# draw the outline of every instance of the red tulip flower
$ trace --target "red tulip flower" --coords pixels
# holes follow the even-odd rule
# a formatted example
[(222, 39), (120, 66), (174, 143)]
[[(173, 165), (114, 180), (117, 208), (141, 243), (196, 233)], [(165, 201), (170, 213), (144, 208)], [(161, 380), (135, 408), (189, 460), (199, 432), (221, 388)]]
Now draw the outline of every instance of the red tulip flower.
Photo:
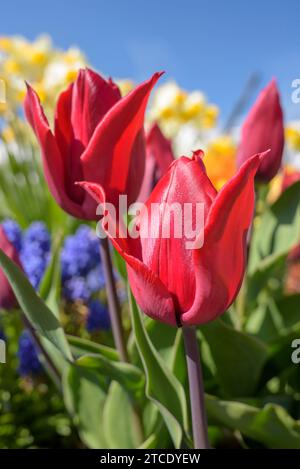
[(76, 81), (60, 94), (56, 107), (54, 128), (52, 132), (37, 95), (28, 84), (25, 102), (25, 114), (37, 137), (41, 150), (45, 176), (51, 192), (59, 205), (68, 213), (78, 218), (90, 220), (96, 219), (96, 203), (82, 188), (73, 184), (80, 179), (95, 182), (101, 185), (108, 200), (117, 206), (119, 194), (127, 194), (129, 203), (134, 201), (139, 193), (144, 174), (145, 156), (145, 147), (143, 126), (145, 109), (151, 90), (161, 74), (157, 73), (149, 80), (140, 85), (122, 99), (117, 85), (89, 69), (79, 71)]
[(165, 137), (159, 128), (158, 124), (154, 123), (149, 130), (146, 136), (146, 159), (145, 172), (143, 182), (138, 199), (141, 202), (145, 202), (148, 198), (157, 182), (167, 171), (174, 158), (170, 140)]
[[(0, 308), (6, 309), (10, 309), (16, 306), (17, 302), (14, 294), (5, 274), (3, 272), (0, 268)], [(22, 269), (18, 254), (15, 248), (12, 243), (8, 239), (2, 226), (0, 224), (0, 249), (12, 260)]]
[[(185, 157), (175, 160), (167, 172), (157, 184), (138, 218), (138, 228), (142, 234), (143, 229), (151, 224), (155, 227), (158, 236), (133, 238), (110, 238), (114, 245), (126, 262), (132, 291), (141, 309), (149, 316), (171, 325), (195, 325), (213, 320), (230, 306), (239, 291), (245, 270), (247, 248), (246, 243), (247, 233), (253, 217), (254, 201), (254, 178), (263, 155), (256, 155), (246, 161), (233, 178), (218, 193), (207, 176), (201, 156), (203, 152), (195, 152), (192, 159)], [(204, 225), (195, 237), (195, 242), (199, 238), (204, 239), (203, 246), (187, 249), (188, 237), (175, 237), (175, 226), (171, 227), (169, 238), (162, 236), (162, 231), (166, 222), (165, 204), (174, 204), (183, 205), (189, 203), (194, 209), (197, 203), (201, 203), (204, 210)], [(97, 184), (84, 182), (80, 184), (99, 202), (103, 204), (103, 192)], [(151, 203), (162, 204), (162, 210), (151, 212)], [(193, 210), (193, 225), (195, 221), (195, 210)]]
[(256, 178), (263, 182), (269, 182), (277, 173), (281, 166), (284, 144), (284, 137), (283, 116), (278, 89), (275, 80), (272, 80), (260, 94), (257, 100), (248, 115), (243, 125), (242, 130), (241, 141), (239, 146), (237, 158), (239, 167), (249, 158), (254, 154), (270, 149), (271, 151), (262, 163), (257, 172)]

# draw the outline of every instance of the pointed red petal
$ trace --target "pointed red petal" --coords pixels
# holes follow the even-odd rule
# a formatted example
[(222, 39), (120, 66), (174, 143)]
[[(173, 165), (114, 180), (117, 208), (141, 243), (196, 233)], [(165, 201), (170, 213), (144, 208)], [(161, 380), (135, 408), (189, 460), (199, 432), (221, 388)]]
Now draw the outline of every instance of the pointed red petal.
[(145, 160), (145, 151), (143, 129), (145, 111), (150, 92), (161, 74), (157, 73), (149, 80), (140, 85), (119, 101), (109, 110), (96, 129), (91, 140), (81, 158), (84, 171), (84, 178), (88, 181), (98, 182), (105, 189), (107, 200), (117, 204), (118, 194), (128, 194), (128, 203), (132, 203), (136, 198), (139, 192), (143, 177)]
[(110, 80), (106, 80), (99, 74), (90, 69), (86, 68), (80, 70), (74, 85), (72, 97), (71, 118), (72, 125), (74, 132), (75, 139), (82, 143), (83, 149), (87, 146), (93, 134), (95, 129), (104, 116), (115, 103), (121, 99), (121, 95), (117, 86)]
[(50, 129), (48, 121), (45, 115), (39, 99), (34, 90), (27, 84), (27, 92), (24, 105), (25, 113), (26, 117), (37, 137), (41, 150), (44, 173), (50, 190), (53, 196), (61, 207), (69, 213), (80, 218), (81, 214), (81, 210), (80, 207), (70, 199), (66, 192), (65, 183), (65, 172), (62, 158), (54, 136)]
[(182, 324), (198, 324), (208, 322), (224, 312), (234, 300), (240, 288), (246, 265), (246, 241), (247, 233), (252, 221), (255, 197), (254, 188), (254, 177), (264, 154), (253, 156), (242, 166), (237, 174), (224, 186), (215, 199), (210, 209), (206, 223), (204, 234), (204, 246), (199, 250), (194, 250), (194, 260), (196, 280), (196, 295), (194, 303), (189, 311), (182, 315)]

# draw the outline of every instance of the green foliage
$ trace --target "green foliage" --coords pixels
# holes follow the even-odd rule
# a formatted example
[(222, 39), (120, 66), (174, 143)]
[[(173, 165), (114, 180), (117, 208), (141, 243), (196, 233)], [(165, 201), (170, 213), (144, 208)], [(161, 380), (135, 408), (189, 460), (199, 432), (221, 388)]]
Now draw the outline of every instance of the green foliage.
[(142, 321), (140, 312), (131, 293), (130, 294), (130, 299), (133, 328), (137, 345), (146, 375), (146, 394), (158, 407), (164, 419), (176, 448), (180, 446), (182, 439), (187, 428), (187, 406), (184, 391), (180, 383), (166, 366), (151, 342)]
[(249, 272), (251, 276), (260, 266), (260, 262), (271, 256), (276, 257), (286, 253), (299, 241), (300, 227), (300, 182), (296, 182), (287, 189), (282, 194), (272, 205), (267, 208), (258, 220), (258, 226), (254, 229), (253, 238), (251, 244), (251, 254), (249, 260)]
[(42, 337), (49, 340), (57, 349), (61, 353), (62, 357), (68, 360), (72, 360), (72, 356), (63, 330), (56, 315), (50, 310), (37, 294), (24, 274), (16, 264), (12, 261), (0, 250), (0, 264), (9, 281), (21, 308), (26, 316), (33, 326)]
[(267, 358), (267, 347), (258, 339), (244, 333), (237, 331), (230, 327), (224, 324), (223, 320), (216, 320), (201, 327), (201, 331), (207, 342), (214, 365), (216, 379), (220, 385), (221, 389), (225, 396), (236, 397), (251, 396), (256, 391), (262, 370)]
[(207, 410), (210, 421), (224, 425), (234, 430), (240, 431), (243, 435), (256, 441), (268, 448), (276, 449), (287, 448), (300, 449), (300, 425), (298, 421), (293, 420), (283, 408), (277, 405), (271, 404), (267, 404), (261, 409), (239, 402), (218, 400), (214, 398), (208, 397), (206, 401)]
[(49, 378), (43, 373), (39, 377), (24, 379), (19, 377), (17, 370), (19, 363), (16, 355), (18, 338), (22, 328), (22, 323), (19, 312), (10, 311), (9, 314), (0, 313), (0, 324), (5, 328), (7, 351), (7, 363), (0, 366), (0, 449), (9, 448), (76, 448), (82, 446), (76, 430), (65, 408), (62, 397)]

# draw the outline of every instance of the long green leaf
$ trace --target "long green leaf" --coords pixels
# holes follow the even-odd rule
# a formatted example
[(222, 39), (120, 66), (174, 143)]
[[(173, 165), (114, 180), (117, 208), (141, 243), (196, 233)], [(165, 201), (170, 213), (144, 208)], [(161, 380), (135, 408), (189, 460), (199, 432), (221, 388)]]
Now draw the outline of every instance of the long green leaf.
[(294, 420), (289, 415), (282, 407), (275, 404), (267, 404), (261, 409), (249, 405), (241, 402), (219, 400), (210, 396), (206, 396), (206, 407), (210, 423), (221, 424), (234, 430), (238, 430), (244, 435), (259, 442), (268, 448), (275, 449), (285, 448), (296, 449), (300, 449), (300, 423)]
[(72, 356), (63, 330), (57, 318), (36, 293), (34, 289), (24, 274), (16, 264), (12, 261), (0, 249), (0, 265), (8, 279), (21, 308), (29, 321), (41, 336), (49, 340), (61, 353), (67, 360), (72, 360)]
[(109, 447), (105, 437), (105, 428), (103, 424), (103, 411), (108, 390), (103, 378), (97, 370), (74, 365), (70, 365), (65, 373), (63, 381), (63, 387), (65, 404), (70, 414), (73, 415), (74, 422), (78, 429), (81, 439), (90, 449), (101, 449)]
[(103, 426), (105, 429), (105, 437), (109, 448), (116, 449), (136, 449), (141, 443), (139, 436), (135, 430), (135, 417), (131, 401), (128, 395), (118, 382), (112, 380), (105, 403), (103, 413)]
[(187, 429), (187, 407), (185, 393), (180, 383), (170, 371), (165, 364), (151, 342), (142, 321), (141, 314), (130, 291), (129, 292), (130, 303), (132, 316), (132, 321), (136, 342), (144, 368), (146, 376), (146, 396), (150, 399), (157, 405), (163, 417), (176, 448), (180, 447), (184, 433)]
[(203, 326), (200, 329), (208, 344), (215, 367), (216, 378), (226, 396), (235, 397), (250, 396), (255, 390), (258, 384), (263, 368), (268, 356), (267, 349), (263, 342), (251, 336), (233, 329), (220, 320), (216, 320)]

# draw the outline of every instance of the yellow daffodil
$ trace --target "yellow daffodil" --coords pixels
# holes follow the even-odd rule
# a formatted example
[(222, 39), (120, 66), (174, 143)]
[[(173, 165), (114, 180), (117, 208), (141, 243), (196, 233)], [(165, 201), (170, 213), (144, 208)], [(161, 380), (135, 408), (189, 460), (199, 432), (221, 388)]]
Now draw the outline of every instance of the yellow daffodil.
[(123, 79), (125, 80), (116, 80), (116, 82), (120, 90), (122, 96), (124, 96), (128, 94), (135, 86), (135, 84), (132, 80), (128, 79)]
[(200, 130), (209, 129), (215, 125), (218, 113), (218, 109), (214, 105), (208, 104), (202, 92), (198, 91), (193, 91), (189, 93), (181, 88), (174, 82), (169, 82), (160, 86), (154, 94), (153, 102), (150, 113), (150, 119), (158, 122), (166, 135), (170, 138), (175, 137), (182, 125), (189, 124)]
[(287, 127), (285, 130), (285, 134), (286, 140), (289, 146), (293, 149), (297, 151), (300, 151), (300, 130), (293, 127)]
[(237, 169), (236, 162), (236, 146), (231, 137), (227, 135), (221, 135), (209, 143), (205, 153), (204, 161), (208, 175), (217, 189), (218, 190), (234, 175)]

